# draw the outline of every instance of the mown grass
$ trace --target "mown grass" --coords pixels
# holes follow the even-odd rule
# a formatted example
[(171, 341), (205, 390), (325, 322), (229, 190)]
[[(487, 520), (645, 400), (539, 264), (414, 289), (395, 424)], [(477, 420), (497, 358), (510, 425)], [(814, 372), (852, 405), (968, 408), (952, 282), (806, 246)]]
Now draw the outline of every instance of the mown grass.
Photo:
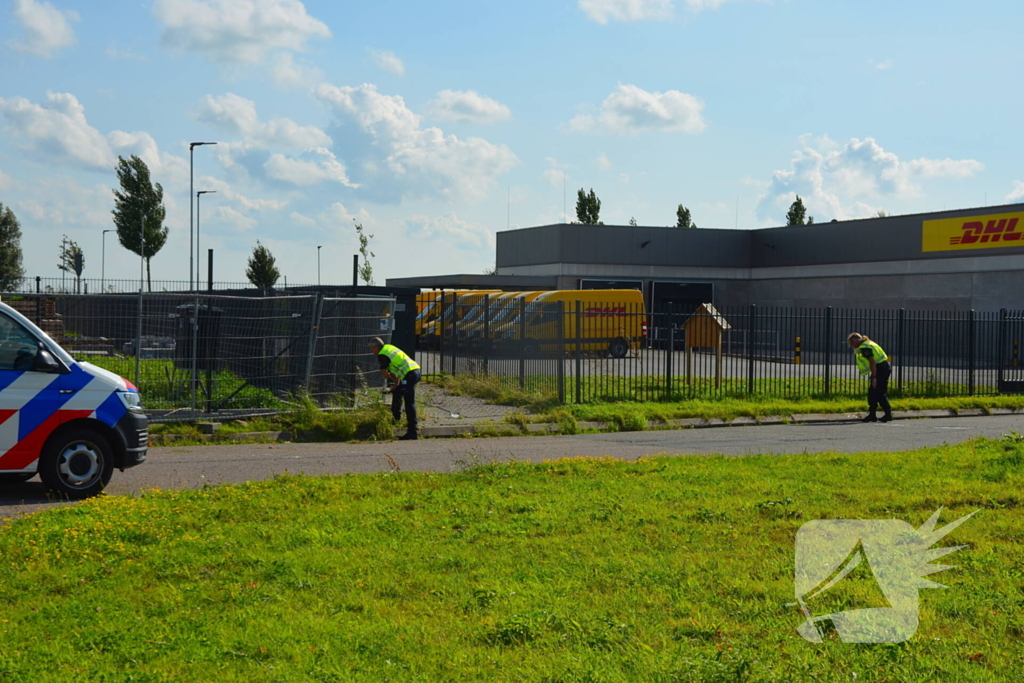
[[(138, 498), (104, 497), (9, 522), (0, 532), (0, 679), (14, 681), (116, 680), (121, 681), (678, 681), (763, 683), (789, 681), (992, 682), (1009, 680), (1024, 668), (1024, 556), (1022, 502), (1024, 447), (1019, 436), (895, 454), (656, 458), (632, 462), (587, 458), (539, 464), (488, 464), (453, 474), (403, 473), (312, 478), (289, 476), (263, 482), (186, 491), (150, 491)], [(968, 547), (943, 561), (958, 567), (933, 577), (950, 588), (921, 591), (921, 626), (911, 641), (896, 645), (810, 644), (794, 632), (802, 618), (793, 606), (793, 536), (804, 521), (822, 518), (898, 518), (918, 526), (943, 504), (942, 522), (981, 510), (940, 544)], [(849, 578), (839, 608), (848, 608), (877, 591), (873, 583)]]
[[(567, 397), (567, 405), (560, 406), (547, 378), (528, 376), (525, 389), (520, 389), (517, 382), (495, 375), (466, 374), (454, 376), (444, 375), (430, 379), (452, 394), (476, 397), (492, 403), (522, 407), (531, 413), (529, 420), (536, 422), (555, 422), (569, 425), (574, 421), (598, 421), (627, 426), (631, 423), (696, 417), (730, 419), (743, 416), (758, 417), (816, 413), (840, 413), (865, 411), (866, 399), (863, 395), (865, 381), (844, 380), (852, 384), (846, 394), (840, 393), (826, 398), (812, 391), (805, 394), (788, 396), (780, 390), (787, 380), (758, 380), (762, 392), (747, 396), (744, 391), (735, 390), (716, 397), (686, 398), (674, 393), (671, 400), (641, 400), (636, 397), (626, 400), (612, 400), (611, 395), (585, 403), (575, 404)], [(1005, 408), (1024, 408), (1024, 396), (985, 394), (974, 396), (950, 395), (934, 395), (935, 386), (927, 383), (916, 388), (908, 383), (908, 391), (890, 397), (895, 410), (949, 410)], [(639, 387), (640, 380), (636, 378), (605, 378), (609, 381), (619, 381)]]

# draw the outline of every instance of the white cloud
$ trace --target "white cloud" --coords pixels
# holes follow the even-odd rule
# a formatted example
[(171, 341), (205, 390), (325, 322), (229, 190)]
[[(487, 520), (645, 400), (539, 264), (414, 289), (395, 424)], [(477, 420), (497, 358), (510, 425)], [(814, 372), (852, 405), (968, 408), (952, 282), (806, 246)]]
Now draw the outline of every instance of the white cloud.
[(19, 217), (23, 223), (39, 223), (48, 227), (53, 225), (72, 226), (78, 225), (92, 227), (100, 225), (109, 227), (114, 200), (110, 187), (105, 184), (98, 184), (91, 187), (84, 186), (68, 176), (43, 177), (32, 182), (32, 194), (15, 200)]
[(878, 70), (891, 70), (895, 65), (895, 61), (891, 58), (887, 58), (887, 59), (879, 61), (872, 59), (868, 61), (869, 65)]
[(312, 218), (297, 212), (292, 212), (289, 216), (293, 223), (307, 229), (317, 229), (317, 222)]
[(673, 0), (578, 0), (578, 6), (587, 16), (591, 20), (601, 24), (606, 24), (613, 20), (618, 21), (665, 20), (673, 18)]
[(14, 183), (13, 179), (9, 175), (5, 174), (1, 169), (0, 172), (0, 191), (11, 189), (13, 187)]
[(295, 185), (302, 186), (314, 185), (324, 181), (330, 181), (354, 188), (359, 186), (350, 182), (344, 165), (327, 149), (320, 147), (309, 150), (299, 159), (287, 157), (281, 154), (273, 154), (263, 165), (268, 177)]
[(491, 123), (506, 119), (511, 116), (511, 111), (507, 106), (491, 98), (483, 96), (474, 91), (461, 91), (445, 90), (438, 93), (437, 97), (426, 106), (426, 111), (429, 116), (437, 120), (479, 123)]
[(825, 137), (816, 144), (807, 136), (801, 138), (802, 148), (796, 151), (791, 169), (774, 171), (769, 187), (758, 203), (758, 214), (763, 218), (777, 218), (783, 215), (796, 194), (801, 196), (809, 212), (821, 218), (828, 217), (842, 220), (872, 215), (879, 209), (871, 203), (883, 199), (905, 199), (919, 196), (922, 191), (918, 181), (935, 178), (966, 178), (979, 172), (985, 167), (977, 160), (932, 159), (924, 158), (902, 161), (894, 154), (885, 150), (872, 138), (852, 139), (840, 148)]
[(39, 105), (35, 104), (22, 97), (8, 99), (0, 98), (0, 117), (3, 121), (10, 140), (20, 145), (24, 150), (70, 161), (81, 167), (111, 169), (115, 160), (107, 141), (101, 133), (87, 123), (83, 107), (73, 94), (47, 92), (46, 103)]
[(326, 24), (308, 15), (304, 4), (298, 0), (156, 0), (153, 6), (153, 13), (162, 27), (161, 41), (166, 47), (204, 54), (217, 62), (261, 63), (269, 51), (279, 49), (302, 51), (309, 39), (332, 37)]
[(567, 167), (563, 164), (559, 164), (556, 159), (549, 157), (545, 159), (549, 167), (540, 175), (551, 187), (561, 187), (567, 183), (569, 176), (566, 175), (565, 171)]
[(119, 48), (116, 43), (112, 43), (105, 49), (105, 54), (109, 59), (116, 60), (141, 61), (148, 61), (148, 58), (133, 51), (127, 48)]
[(461, 139), (453, 135), (446, 135), (438, 128), (420, 128), (421, 118), (407, 108), (402, 97), (382, 95), (372, 83), (356, 87), (338, 87), (323, 83), (316, 90), (316, 96), (333, 111), (346, 143), (353, 145), (352, 157), (346, 156), (353, 180), (368, 190), (394, 200), (409, 195), (454, 198), (481, 198), (493, 186), (495, 177), (511, 169), (518, 160), (507, 146), (493, 144), (481, 138), (471, 137)]
[(1006, 195), (1005, 200), (1013, 202), (1019, 200), (1024, 199), (1024, 181), (1018, 181), (1014, 181), (1014, 185), (1010, 192)]
[(276, 85), (284, 87), (293, 87), (300, 88), (311, 87), (322, 80), (322, 72), (317, 68), (307, 64), (296, 61), (292, 52), (278, 52), (273, 59), (270, 69), (271, 78)]
[(331, 146), (332, 142), (328, 135), (315, 126), (301, 126), (288, 118), (278, 118), (267, 121), (260, 121), (257, 112), (255, 102), (231, 93), (218, 97), (206, 96), (201, 100), (197, 115), (199, 121), (209, 123), (245, 137), (250, 146), (302, 148)]
[(457, 247), (478, 250), (492, 250), (495, 245), (495, 234), (484, 226), (459, 219), (453, 211), (440, 216), (432, 216), (416, 215), (404, 220), (407, 231), (412, 238), (419, 240), (440, 241)]
[(601, 152), (594, 162), (594, 165), (598, 170), (603, 171), (607, 171), (612, 168), (612, 164), (605, 153)]
[(216, 206), (213, 210), (211, 214), (210, 220), (222, 222), (234, 227), (236, 230), (247, 231), (252, 230), (258, 226), (257, 220), (241, 212), (230, 206)]
[(75, 41), (75, 34), (70, 22), (81, 20), (75, 11), (57, 9), (49, 2), (33, 0), (14, 0), (14, 17), (20, 22), (24, 31), (23, 40), (10, 40), (7, 45), (15, 50), (46, 58), (50, 58), (60, 50), (72, 46)]
[(701, 115), (705, 105), (701, 100), (692, 95), (671, 89), (663, 93), (646, 91), (634, 85), (621, 85), (605, 99), (597, 116), (581, 115), (575, 117), (568, 123), (571, 131), (584, 131), (598, 128), (621, 134), (630, 134), (648, 130), (667, 132), (681, 132), (693, 134), (702, 132), (706, 127)]
[(371, 56), (375, 64), (380, 68), (388, 72), (399, 76), (403, 76), (405, 72), (404, 62), (392, 51), (384, 51), (372, 50)]
[(352, 214), (342, 202), (335, 202), (320, 212), (317, 216), (319, 222), (324, 228), (345, 232), (354, 230), (354, 225), (358, 223), (370, 228), (373, 222), (370, 215), (366, 210), (361, 208), (356, 214)]

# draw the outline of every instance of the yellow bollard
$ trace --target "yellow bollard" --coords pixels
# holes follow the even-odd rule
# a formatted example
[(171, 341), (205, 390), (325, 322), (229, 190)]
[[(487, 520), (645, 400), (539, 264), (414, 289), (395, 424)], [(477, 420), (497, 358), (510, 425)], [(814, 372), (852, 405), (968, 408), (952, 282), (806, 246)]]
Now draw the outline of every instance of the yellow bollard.
[(795, 337), (794, 363), (796, 365), (801, 365), (801, 337)]

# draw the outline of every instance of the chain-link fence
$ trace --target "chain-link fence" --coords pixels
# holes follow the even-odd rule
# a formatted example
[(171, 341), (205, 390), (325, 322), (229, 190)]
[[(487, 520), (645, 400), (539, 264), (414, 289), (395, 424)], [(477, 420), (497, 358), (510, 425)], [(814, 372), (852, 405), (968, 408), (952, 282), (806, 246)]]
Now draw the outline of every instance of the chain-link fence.
[(894, 362), (890, 390), (894, 396), (931, 397), (1024, 392), (1024, 367), (1019, 356), (1024, 337), (1024, 312), (927, 311), (770, 308), (752, 306), (717, 309), (709, 303), (692, 311), (650, 314), (640, 305), (612, 301), (572, 300), (542, 304), (536, 293), (428, 293), (418, 298), (417, 349), (425, 376), (473, 375), (503, 387), (538, 391), (565, 403), (631, 400), (683, 400), (693, 398), (862, 396), (867, 382), (860, 378), (846, 336), (857, 331), (879, 342)]
[(4, 302), (18, 309), (76, 358), (123, 376), (137, 385), (149, 418), (155, 422), (204, 418), (225, 418), (277, 413), (293, 409), (299, 397), (307, 396), (323, 408), (350, 405), (357, 389), (379, 381), (377, 361), (368, 349), (368, 341), (377, 335), (389, 340), (394, 311), (393, 298), (327, 298), (320, 296), (245, 297), (202, 294), (135, 294), (129, 295), (3, 295)]

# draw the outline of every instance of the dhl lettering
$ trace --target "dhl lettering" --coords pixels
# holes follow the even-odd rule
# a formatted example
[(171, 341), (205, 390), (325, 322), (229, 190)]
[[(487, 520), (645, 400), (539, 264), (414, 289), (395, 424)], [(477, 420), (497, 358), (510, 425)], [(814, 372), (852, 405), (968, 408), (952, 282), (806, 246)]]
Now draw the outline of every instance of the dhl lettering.
[(954, 250), (1013, 248), (1024, 246), (1024, 213), (1018, 212), (931, 220), (922, 222), (922, 252)]
[(585, 309), (584, 317), (590, 318), (595, 317), (623, 316), (626, 315), (626, 310), (625, 306), (620, 306), (616, 307), (590, 307)]
[(989, 220), (986, 224), (980, 221), (973, 221), (965, 222), (961, 228), (965, 233), (961, 236), (951, 237), (949, 241), (951, 245), (993, 242), (1006, 241), (1017, 241), (1021, 239), (1023, 233), (1014, 231), (1019, 221), (1018, 217), (1009, 219)]

